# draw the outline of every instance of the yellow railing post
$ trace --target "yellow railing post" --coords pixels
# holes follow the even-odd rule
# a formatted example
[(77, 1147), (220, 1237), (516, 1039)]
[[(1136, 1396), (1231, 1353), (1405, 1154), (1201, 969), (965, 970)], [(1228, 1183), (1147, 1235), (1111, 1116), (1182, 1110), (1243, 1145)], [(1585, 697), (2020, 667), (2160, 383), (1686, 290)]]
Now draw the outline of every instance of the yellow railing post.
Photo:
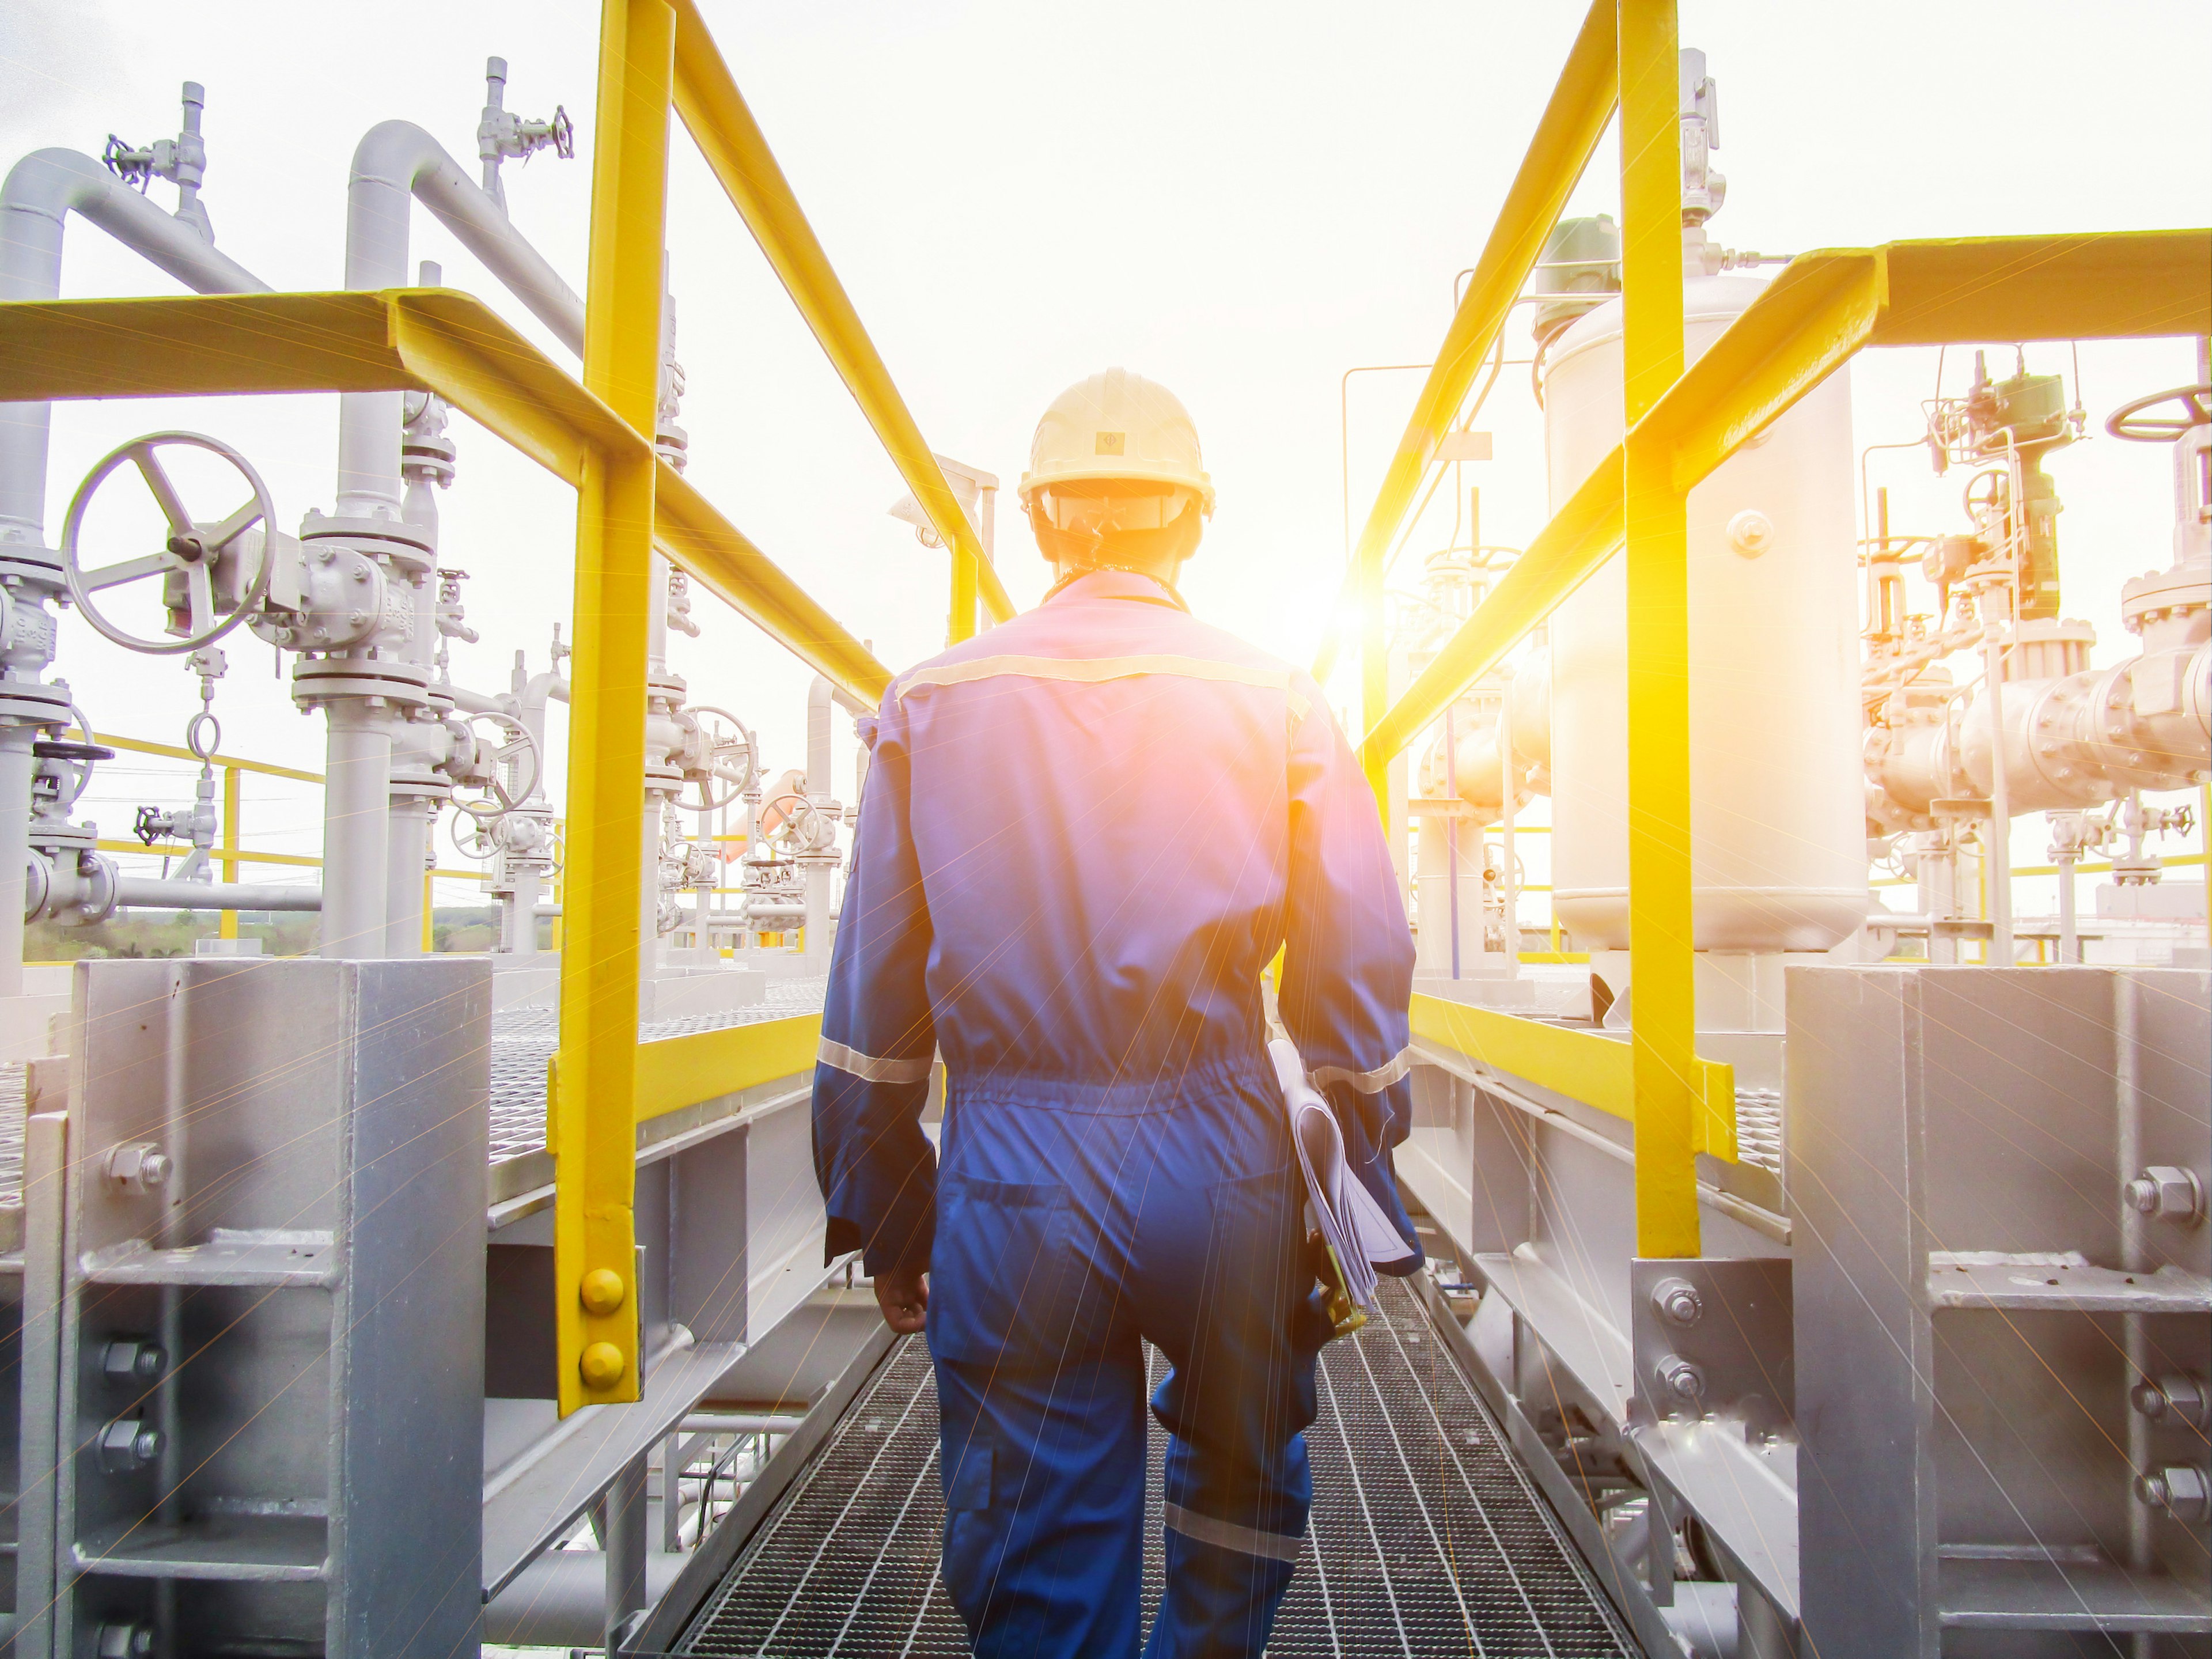
[(977, 562), (964, 549), (955, 547), (951, 550), (950, 613), (947, 642), (956, 644), (974, 637), (975, 633), (979, 594)]
[[(238, 882), (240, 865), (235, 854), (241, 845), (240, 769), (234, 766), (226, 766), (222, 773), (222, 845), (228, 855), (222, 859), (222, 878), (227, 884)], [(226, 909), (220, 912), (219, 939), (235, 939), (239, 935), (236, 909)]]
[[(649, 447), (596, 448), (584, 463), (578, 514), (565, 944), (562, 962), (558, 1100), (552, 1113), (556, 1184), (556, 1281), (559, 1410), (640, 1398), (634, 1214), (645, 685), (654, 514), (654, 461)], [(586, 386), (650, 441), (655, 419), (659, 360), (664, 230), (676, 18), (666, 0), (604, 0), (583, 366)]]
[(1696, 1090), (1689, 758), (1688, 603), (1686, 496), (1675, 486), (1673, 445), (1632, 429), (1681, 374), (1684, 359), (1678, 51), (1675, 0), (1620, 0), (1619, 15), (1624, 259), (1626, 450), (1626, 532), (1629, 877), (1637, 1249), (1640, 1256), (1694, 1256), (1701, 1253), (1694, 1155)]

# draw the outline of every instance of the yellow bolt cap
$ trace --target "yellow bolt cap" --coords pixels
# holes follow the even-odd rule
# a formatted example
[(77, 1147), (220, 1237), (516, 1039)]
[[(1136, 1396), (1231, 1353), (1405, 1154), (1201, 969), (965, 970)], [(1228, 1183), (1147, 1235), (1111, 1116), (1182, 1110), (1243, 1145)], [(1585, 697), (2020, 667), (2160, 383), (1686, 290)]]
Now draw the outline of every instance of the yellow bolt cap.
[(586, 1387), (596, 1390), (608, 1389), (618, 1383), (626, 1373), (627, 1363), (621, 1351), (614, 1343), (601, 1341), (587, 1345), (580, 1357), (580, 1371)]
[(621, 1276), (614, 1270), (602, 1267), (588, 1272), (580, 1284), (580, 1298), (584, 1308), (593, 1316), (605, 1316), (612, 1314), (623, 1305), (626, 1297), (626, 1286)]

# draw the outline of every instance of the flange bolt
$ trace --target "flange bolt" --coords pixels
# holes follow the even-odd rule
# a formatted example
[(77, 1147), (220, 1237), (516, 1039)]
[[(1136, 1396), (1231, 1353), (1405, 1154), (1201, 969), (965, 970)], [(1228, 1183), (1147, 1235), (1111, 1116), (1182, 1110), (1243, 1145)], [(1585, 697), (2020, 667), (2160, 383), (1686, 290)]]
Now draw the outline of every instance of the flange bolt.
[(1685, 1328), (1696, 1324), (1702, 1317), (1704, 1311), (1702, 1298), (1697, 1288), (1687, 1280), (1680, 1278), (1662, 1279), (1654, 1288), (1651, 1294), (1654, 1310), (1668, 1323)]
[(2130, 1206), (2141, 1214), (2185, 1225), (2197, 1221), (2204, 1212), (2203, 1185), (2193, 1170), (2174, 1166), (2150, 1166), (2126, 1183), (2124, 1194)]
[(2138, 1475), (2135, 1484), (2136, 1497), (2148, 1507), (2165, 1511), (2175, 1520), (2187, 1523), (2203, 1521), (2212, 1510), (2212, 1480), (2203, 1468), (2184, 1464), (2166, 1465)]

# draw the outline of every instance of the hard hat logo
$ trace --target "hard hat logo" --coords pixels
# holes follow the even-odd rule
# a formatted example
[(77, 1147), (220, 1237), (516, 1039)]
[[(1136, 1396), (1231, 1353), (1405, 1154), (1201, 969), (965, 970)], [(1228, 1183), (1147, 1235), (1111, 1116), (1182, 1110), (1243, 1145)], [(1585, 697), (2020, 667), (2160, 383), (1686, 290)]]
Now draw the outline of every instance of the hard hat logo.
[(1202, 520), (1212, 513), (1216, 493), (1204, 466), (1195, 425), (1179, 398), (1158, 384), (1117, 368), (1067, 387), (1047, 409), (1036, 430), (1030, 467), (1018, 491), (1048, 558), (1085, 562), (1121, 551), (1121, 541), (1137, 535), (1161, 544), (1158, 551), (1179, 558), (1195, 547)]

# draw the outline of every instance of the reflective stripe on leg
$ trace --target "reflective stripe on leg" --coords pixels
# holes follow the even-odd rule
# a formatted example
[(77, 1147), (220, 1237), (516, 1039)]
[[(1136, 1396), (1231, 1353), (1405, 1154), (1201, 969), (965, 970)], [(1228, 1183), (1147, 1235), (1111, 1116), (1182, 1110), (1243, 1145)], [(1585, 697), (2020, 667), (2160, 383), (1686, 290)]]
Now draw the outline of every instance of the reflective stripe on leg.
[(1299, 1558), (1303, 1540), (1298, 1537), (1267, 1532), (1199, 1514), (1172, 1503), (1164, 1504), (1164, 1525), (1193, 1540), (1249, 1555), (1294, 1563)]

